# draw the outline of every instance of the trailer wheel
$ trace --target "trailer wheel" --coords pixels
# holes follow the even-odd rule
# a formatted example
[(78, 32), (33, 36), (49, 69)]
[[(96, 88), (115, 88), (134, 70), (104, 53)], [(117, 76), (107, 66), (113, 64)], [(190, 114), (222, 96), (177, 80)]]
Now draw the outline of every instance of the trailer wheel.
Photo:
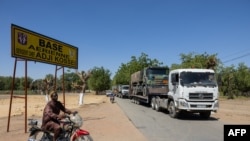
[(174, 105), (174, 101), (171, 101), (168, 108), (169, 113), (170, 117), (175, 118), (177, 118), (178, 114), (176, 111), (176, 109)]
[(155, 109), (155, 105), (156, 101), (155, 103), (155, 98), (152, 98), (151, 101), (151, 107), (154, 111)]

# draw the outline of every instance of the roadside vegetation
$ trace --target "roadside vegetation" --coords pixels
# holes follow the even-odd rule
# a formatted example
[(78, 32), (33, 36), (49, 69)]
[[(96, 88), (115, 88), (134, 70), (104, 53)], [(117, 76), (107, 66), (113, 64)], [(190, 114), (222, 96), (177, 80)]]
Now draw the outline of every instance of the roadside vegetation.
[[(215, 70), (221, 96), (231, 99), (238, 97), (250, 97), (250, 68), (243, 63), (239, 63), (238, 66), (230, 65), (232, 66), (224, 66), (223, 64), (217, 56), (217, 54), (210, 54), (212, 55), (206, 53), (200, 54), (191, 53), (187, 54), (180, 54), (180, 59), (181, 63), (179, 64), (174, 63), (169, 66), (164, 65), (162, 62), (156, 59), (151, 59), (146, 53), (141, 53), (141, 56), (137, 57), (135, 56), (131, 56), (131, 60), (125, 63), (121, 63), (113, 78), (111, 78), (111, 73), (109, 69), (102, 66), (98, 67), (95, 67), (90, 70), (86, 71), (77, 72), (70, 69), (65, 72), (63, 77), (62, 75), (55, 79), (53, 74), (48, 74), (42, 79), (37, 79), (35, 80), (30, 77), (27, 78), (27, 85), (24, 77), (18, 77), (14, 79), (10, 76), (0, 76), (0, 94), (6, 94), (11, 93), (13, 87), (13, 94), (22, 94), (27, 86), (28, 94), (46, 94), (55, 87), (58, 91), (73, 92), (85, 92), (85, 90), (93, 90), (97, 94), (102, 94), (104, 90), (110, 89), (112, 85), (121, 84), (129, 84), (131, 74), (142, 69), (142, 68), (150, 66), (164, 66), (169, 68), (169, 70), (180, 68), (207, 68)], [(82, 78), (78, 75), (81, 74)]]

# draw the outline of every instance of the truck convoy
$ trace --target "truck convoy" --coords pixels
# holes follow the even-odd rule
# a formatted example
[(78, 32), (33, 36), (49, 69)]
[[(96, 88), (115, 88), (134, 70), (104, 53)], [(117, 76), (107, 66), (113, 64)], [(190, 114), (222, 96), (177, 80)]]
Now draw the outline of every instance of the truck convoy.
[(112, 90), (117, 89), (118, 93), (115, 95), (120, 98), (124, 98), (129, 96), (129, 85), (116, 85), (111, 88), (114, 89)]
[(159, 111), (162, 109), (168, 110), (169, 114), (172, 118), (176, 118), (180, 117), (181, 113), (188, 112), (194, 113), (198, 113), (203, 118), (209, 118), (212, 111), (215, 112), (218, 110), (219, 104), (218, 98), (219, 94), (218, 90), (218, 86), (215, 80), (215, 72), (210, 69), (179, 69), (173, 70), (169, 72), (169, 69), (165, 67), (149, 67), (137, 72), (136, 72), (131, 75), (130, 90), (130, 96), (131, 101), (137, 104), (144, 103), (151, 105), (152, 109)]

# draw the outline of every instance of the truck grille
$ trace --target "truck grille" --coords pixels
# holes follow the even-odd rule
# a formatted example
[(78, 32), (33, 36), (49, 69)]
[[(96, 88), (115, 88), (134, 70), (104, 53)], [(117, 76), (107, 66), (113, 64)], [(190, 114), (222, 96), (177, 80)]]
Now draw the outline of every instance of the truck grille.
[(162, 79), (157, 79), (153, 82), (155, 82), (155, 85), (167, 85), (168, 84), (168, 80)]
[(189, 93), (189, 99), (192, 100), (212, 100), (213, 98), (213, 93)]

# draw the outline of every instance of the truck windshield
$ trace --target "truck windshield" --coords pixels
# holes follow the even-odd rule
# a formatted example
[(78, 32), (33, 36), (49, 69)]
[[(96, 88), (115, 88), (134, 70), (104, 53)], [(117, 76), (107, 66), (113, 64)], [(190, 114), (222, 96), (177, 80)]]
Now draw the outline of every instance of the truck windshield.
[(215, 78), (214, 73), (206, 72), (182, 72), (180, 75), (181, 85), (191, 86), (195, 85), (210, 86), (216, 86), (217, 84)]
[(129, 86), (123, 86), (122, 89), (127, 90), (129, 89)]
[(147, 76), (148, 74), (159, 75), (167, 75), (167, 69), (148, 69), (147, 72)]
[(164, 68), (157, 68), (157, 69), (155, 68), (153, 69), (148, 69), (146, 73), (146, 74), (148, 78), (148, 80), (153, 81), (151, 82), (159, 80), (164, 80), (162, 79), (167, 80), (168, 78), (168, 70)]

